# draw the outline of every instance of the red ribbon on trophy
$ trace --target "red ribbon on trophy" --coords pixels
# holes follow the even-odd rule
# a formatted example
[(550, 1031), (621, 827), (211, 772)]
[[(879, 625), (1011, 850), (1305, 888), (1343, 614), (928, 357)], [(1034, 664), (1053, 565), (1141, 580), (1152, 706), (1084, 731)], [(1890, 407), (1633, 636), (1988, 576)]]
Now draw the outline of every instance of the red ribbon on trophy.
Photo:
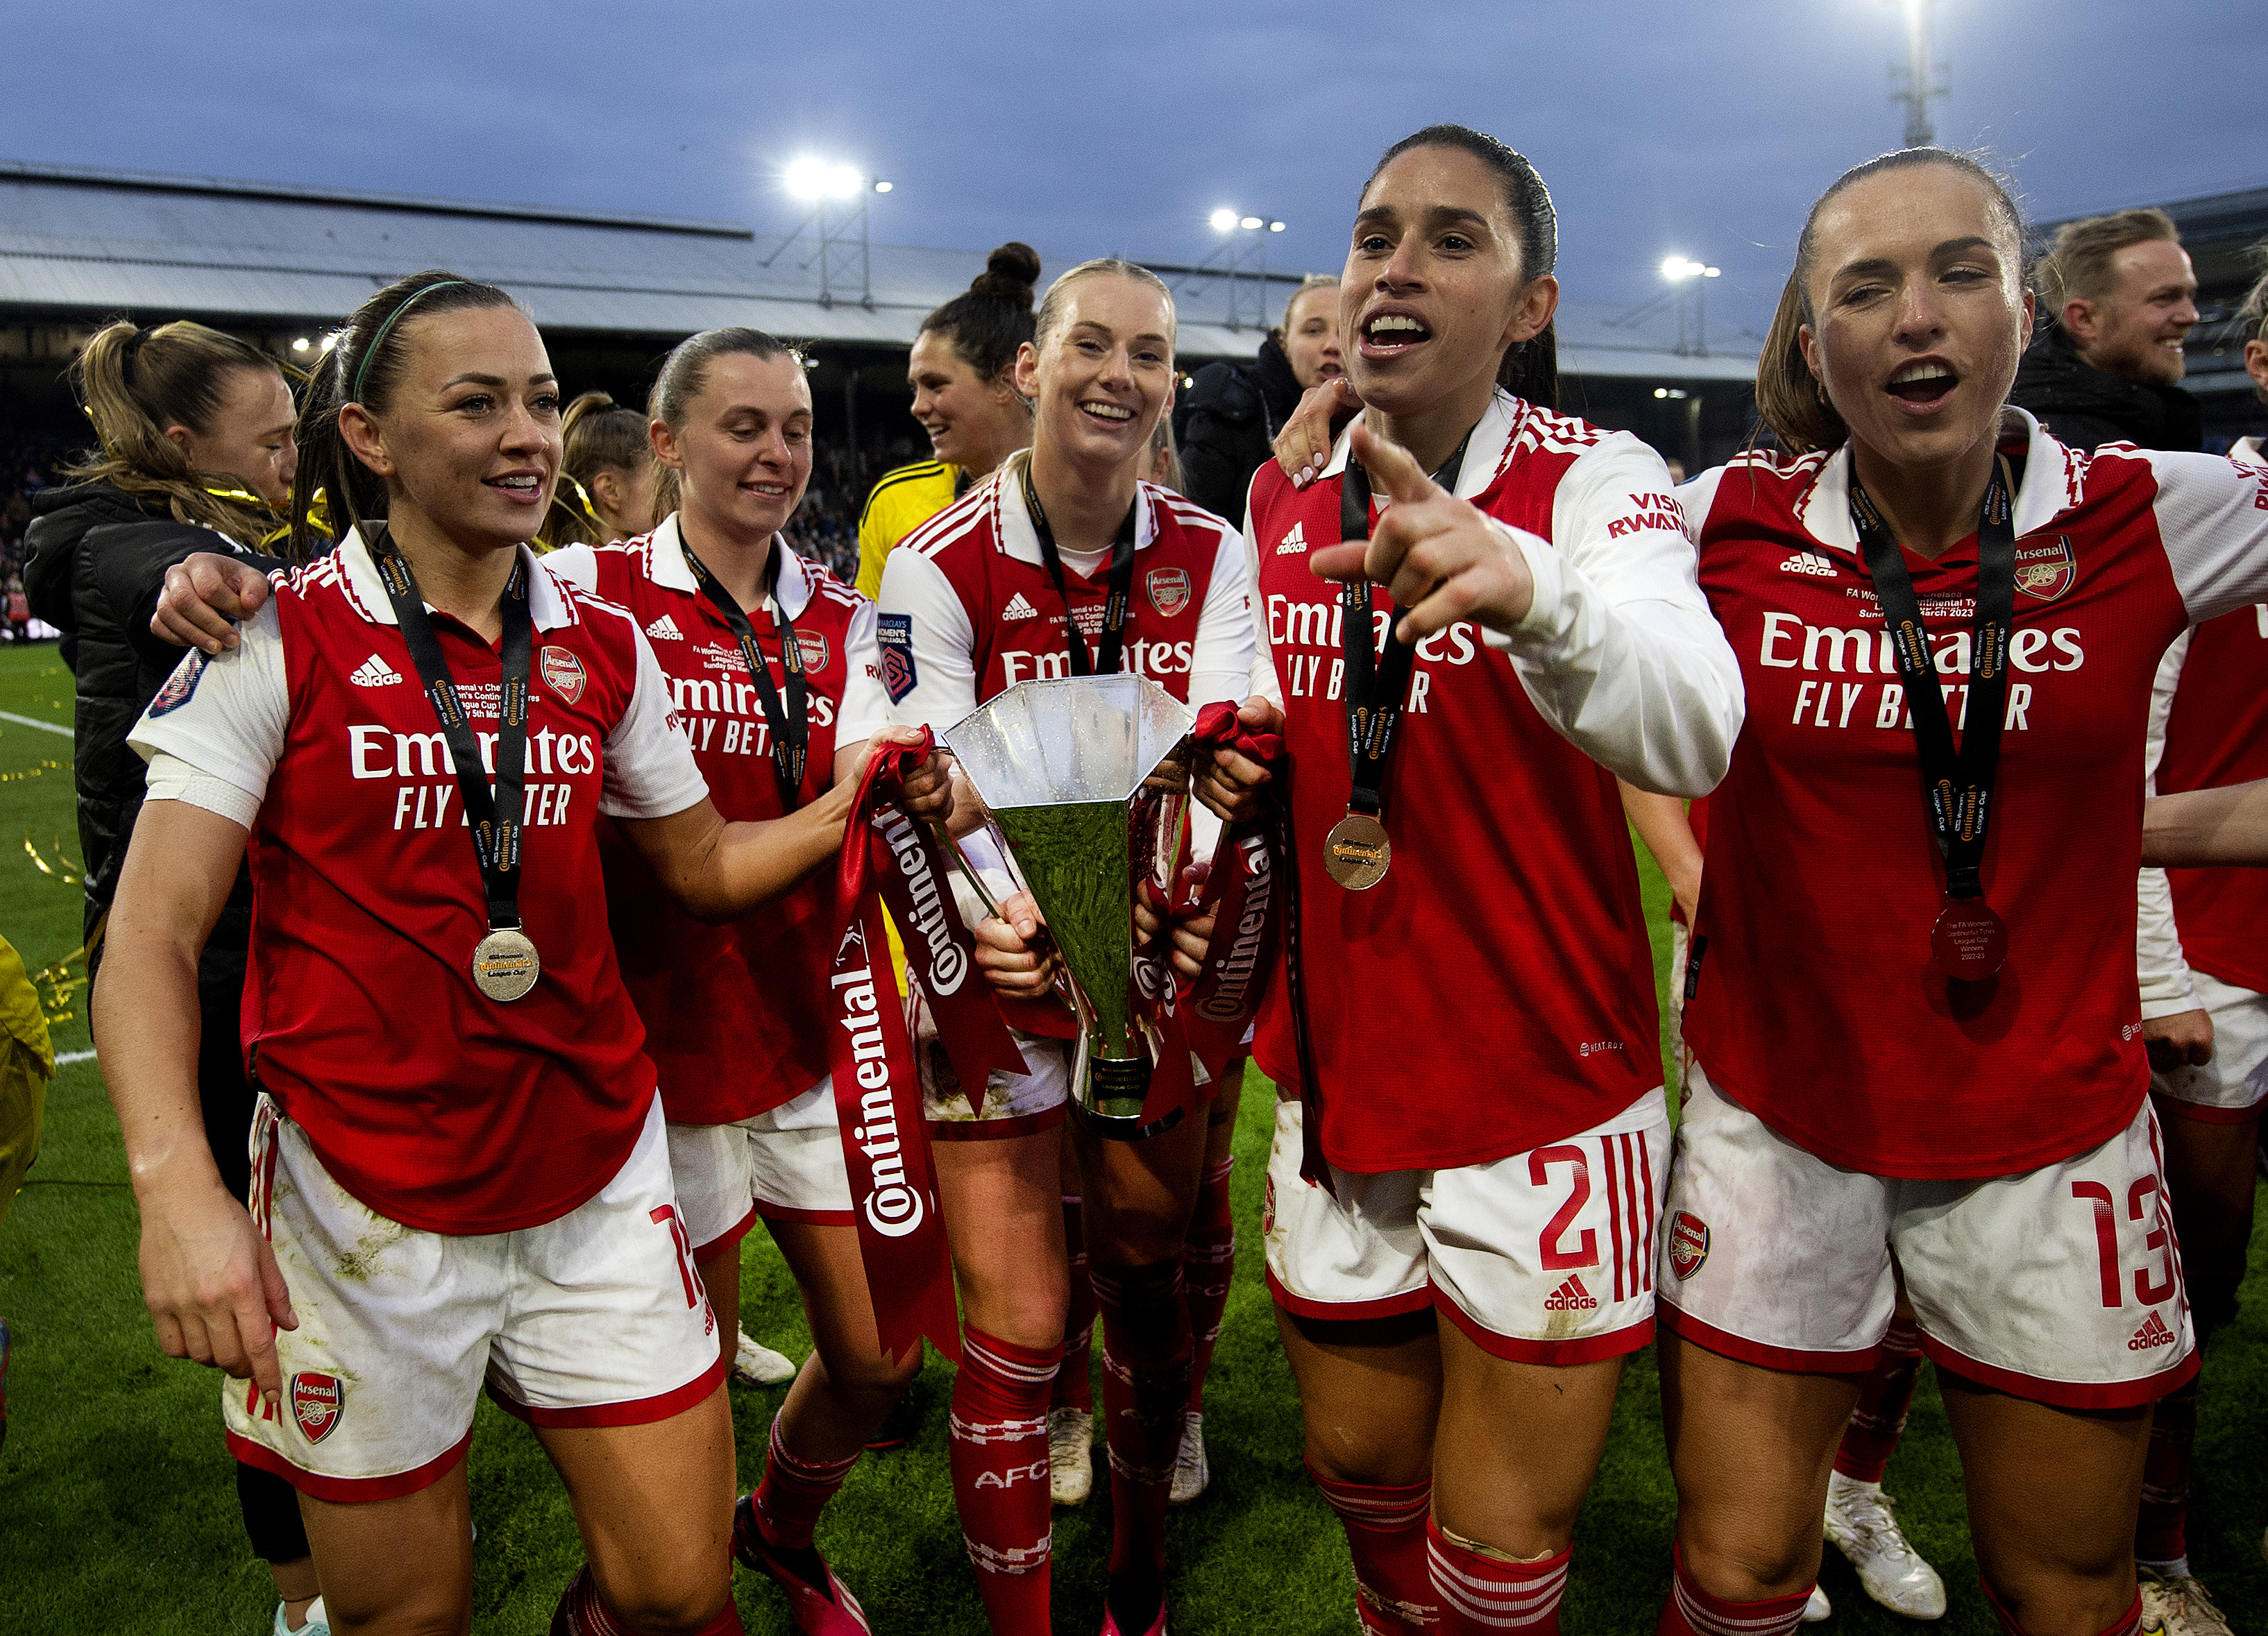
[(937, 839), (903, 806), (902, 779), (932, 753), (934, 741), (925, 730), (918, 745), (883, 745), (869, 759), (846, 826), (836, 893), (836, 950), (828, 988), (830, 1069), (860, 1251), (882, 1347), (897, 1357), (924, 1336), (948, 1359), (959, 1361), (959, 1329), (949, 1256), (926, 1139), (918, 1074), (889, 958), (882, 905), (902, 928), (909, 971), (935, 1016), (941, 1043), (963, 1082), (982, 1086), (993, 1067), (1020, 1073), (1025, 1066), (974, 963), (974, 940), (958, 915)]

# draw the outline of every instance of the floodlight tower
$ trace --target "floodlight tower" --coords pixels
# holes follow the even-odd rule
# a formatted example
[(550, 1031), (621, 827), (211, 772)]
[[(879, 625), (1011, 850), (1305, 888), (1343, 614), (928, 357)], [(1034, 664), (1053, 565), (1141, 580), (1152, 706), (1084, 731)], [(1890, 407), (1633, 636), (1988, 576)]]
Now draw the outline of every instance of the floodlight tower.
[(1253, 321), (1258, 328), (1267, 328), (1269, 300), (1266, 245), (1270, 234), (1285, 231), (1285, 221), (1223, 208), (1211, 213), (1210, 226), (1224, 237), (1224, 245), (1199, 266), (1210, 267), (1217, 257), (1223, 257), (1229, 286), (1228, 327), (1233, 331), (1241, 330), (1241, 319), (1238, 287), (1240, 273), (1252, 279), (1256, 289)]
[[(799, 265), (806, 269), (818, 264), (821, 307), (831, 309), (839, 282), (848, 300), (849, 275), (855, 267), (858, 304), (872, 311), (867, 203), (873, 194), (892, 192), (892, 182), (861, 173), (856, 167), (806, 156), (793, 160), (783, 172), (782, 180), (790, 196), (813, 204), (813, 212), (760, 265), (769, 268), (780, 253), (807, 230), (814, 230), (819, 247)], [(838, 205), (830, 226), (829, 201)]]
[(1942, 61), (1933, 62), (1929, 16), (1937, 0), (1896, 0), (1904, 6), (1906, 29), (1906, 60), (1903, 67), (1893, 65), (1891, 100), (1904, 104), (1906, 111), (1904, 146), (1910, 148), (1933, 145), (1936, 138), (1929, 106), (1933, 99), (1948, 95), (1948, 65)]

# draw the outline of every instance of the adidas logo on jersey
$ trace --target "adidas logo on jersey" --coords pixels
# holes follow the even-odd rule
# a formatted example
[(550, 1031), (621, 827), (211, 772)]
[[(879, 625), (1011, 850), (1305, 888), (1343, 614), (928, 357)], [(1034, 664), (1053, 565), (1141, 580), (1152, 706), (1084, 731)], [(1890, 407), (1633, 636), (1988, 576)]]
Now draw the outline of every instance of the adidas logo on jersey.
[(666, 613), (644, 628), (650, 639), (682, 641), (687, 640), (670, 615)]
[(2154, 1310), (2134, 1332), (2128, 1343), (2129, 1350), (2138, 1352), (2176, 1344), (2176, 1337)]
[(1825, 577), (1833, 577), (1837, 570), (1832, 561), (1823, 555), (1806, 551), (1794, 554), (1781, 563), (1779, 571)]
[(1024, 620), (1039, 617), (1039, 612), (1020, 591), (1015, 593), (1002, 611), (1000, 617), (1003, 621)]
[(1599, 1305), (1597, 1299), (1590, 1295), (1581, 1282), (1579, 1276), (1571, 1275), (1543, 1302), (1546, 1311), (1585, 1311), (1596, 1310)]
[(1276, 554), (1297, 554), (1305, 553), (1309, 547), (1304, 538), (1303, 522), (1295, 522), (1293, 527), (1284, 537), (1276, 549)]
[(366, 687), (375, 687), (400, 684), (404, 679), (379, 656), (373, 653), (350, 674), (350, 679), (353, 684)]

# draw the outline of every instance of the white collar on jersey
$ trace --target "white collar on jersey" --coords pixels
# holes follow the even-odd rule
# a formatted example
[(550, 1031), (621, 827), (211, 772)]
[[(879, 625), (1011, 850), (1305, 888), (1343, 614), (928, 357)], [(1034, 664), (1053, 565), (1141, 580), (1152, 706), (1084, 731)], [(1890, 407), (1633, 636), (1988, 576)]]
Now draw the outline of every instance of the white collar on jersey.
[[(399, 622), (367, 547), (351, 528), (335, 551), (351, 605), (366, 620), (392, 627)], [(525, 543), (517, 548), (530, 574), (530, 610), (534, 625), (538, 630), (549, 630), (574, 623), (574, 616), (556, 579), (548, 572), (537, 572), (538, 560)]]
[[(2034, 415), (2012, 405), (2006, 407), (2000, 429), (2004, 435), (2022, 428), (2027, 438), (2027, 466), (2018, 487), (2014, 521), (2017, 537), (2024, 537), (2047, 525), (2072, 504), (2076, 487), (2070, 451), (2054, 439)], [(1847, 441), (1825, 461), (1815, 483), (1797, 503), (1796, 517), (1808, 533), (1822, 544), (1856, 555), (1859, 545), (1849, 506), (1851, 453)]]
[[(997, 471), (996, 503), (1000, 515), (999, 534), (1000, 548), (1011, 558), (1036, 566), (1042, 564), (1037, 535), (1024, 502), (1023, 474), (1031, 455), (1028, 448), (1011, 455)], [(1138, 481), (1136, 547), (1138, 551), (1150, 547), (1157, 534), (1157, 505), (1151, 483)], [(1083, 554), (1066, 550), (1063, 554), (1068, 559), (1086, 555), (1107, 556), (1107, 553)]]
[[(1469, 499), (1480, 494), (1494, 480), (1510, 439), (1523, 415), (1526, 405), (1499, 386), (1471, 433), (1454, 491), (1458, 497)], [(1342, 475), (1350, 455), (1351, 432), (1355, 422), (1351, 421), (1339, 436), (1322, 477), (1333, 478)]]
[[(687, 562), (676, 513), (673, 512), (651, 533), (649, 545), (653, 583), (690, 595), (700, 590)], [(805, 563), (789, 547), (783, 534), (775, 533), (773, 541), (780, 563), (776, 596), (786, 617), (792, 620), (801, 617), (814, 593), (815, 586)]]

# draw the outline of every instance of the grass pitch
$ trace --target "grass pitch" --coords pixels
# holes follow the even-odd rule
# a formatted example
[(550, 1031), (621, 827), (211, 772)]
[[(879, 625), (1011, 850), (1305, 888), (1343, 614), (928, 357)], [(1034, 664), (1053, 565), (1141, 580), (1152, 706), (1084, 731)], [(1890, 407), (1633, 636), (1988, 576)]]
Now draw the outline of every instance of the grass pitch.
[[(136, 1212), (96, 1062), (66, 1064), (50, 1092), (44, 1151), (0, 1230), (0, 1306), (17, 1338), (7, 1384), (11, 1420), (0, 1472), (0, 1631), (266, 1632), (275, 1599), (264, 1569), (247, 1551), (219, 1427), (217, 1376), (158, 1354), (138, 1296)], [(1176, 1632), (1353, 1632), (1351, 1579), (1340, 1530), (1303, 1475), (1298, 1406), (1258, 1271), (1258, 1221), (1270, 1098), (1256, 1077), (1240, 1119), (1235, 1195), (1241, 1247), (1233, 1294), (1206, 1394), (1212, 1487), (1169, 1525)], [(953, 1511), (945, 1449), (950, 1368), (933, 1359), (917, 1385), (928, 1410), (913, 1444), (863, 1461), (823, 1522), (819, 1540), (882, 1632), (978, 1636), (985, 1630)], [(1580, 1523), (1563, 1624), (1569, 1632), (1650, 1633), (1667, 1584), (1675, 1499), (1664, 1458), (1653, 1354), (1630, 1359), (1604, 1462)], [(2261, 1558), (2268, 1326), (2252, 1311), (2216, 1341), (2206, 1371), (2191, 1556), (2236, 1629), (2268, 1625), (2268, 1571)], [(581, 1558), (565, 1496), (526, 1429), (484, 1403), (469, 1455), (476, 1544), (475, 1629), (538, 1634)], [(79, 890), (34, 864), (76, 855), (68, 737), (0, 717), (0, 928), (34, 969), (78, 946)], [(1889, 1480), (1910, 1536), (1948, 1581), (1948, 1632), (1993, 1636), (1968, 1544), (1956, 1462), (1933, 1381), (1926, 1377)], [(1085, 1632), (1100, 1627), (1108, 1505), (1102, 1492), (1084, 1511), (1057, 1514), (1055, 1568), (1057, 1628)], [(752, 1332), (799, 1358), (810, 1345), (792, 1280), (761, 1232), (747, 1241), (743, 1295)], [(62, 726), (70, 721), (70, 679), (51, 646), (0, 649), (0, 711)], [(1831, 1548), (1822, 1577), (1837, 1612), (1825, 1630), (1857, 1635), (1911, 1627), (1869, 1602)], [(733, 1390), (743, 1487), (759, 1478), (765, 1428), (782, 1391)], [(741, 1574), (739, 1603), (751, 1632), (784, 1636), (792, 1629), (772, 1587)], [(1641, 854), (1654, 921), (1657, 972), (1668, 963), (1663, 884)], [(83, 992), (55, 1033), (59, 1053), (88, 1051)], [(2268, 1212), (2254, 1264), (2268, 1253)]]

